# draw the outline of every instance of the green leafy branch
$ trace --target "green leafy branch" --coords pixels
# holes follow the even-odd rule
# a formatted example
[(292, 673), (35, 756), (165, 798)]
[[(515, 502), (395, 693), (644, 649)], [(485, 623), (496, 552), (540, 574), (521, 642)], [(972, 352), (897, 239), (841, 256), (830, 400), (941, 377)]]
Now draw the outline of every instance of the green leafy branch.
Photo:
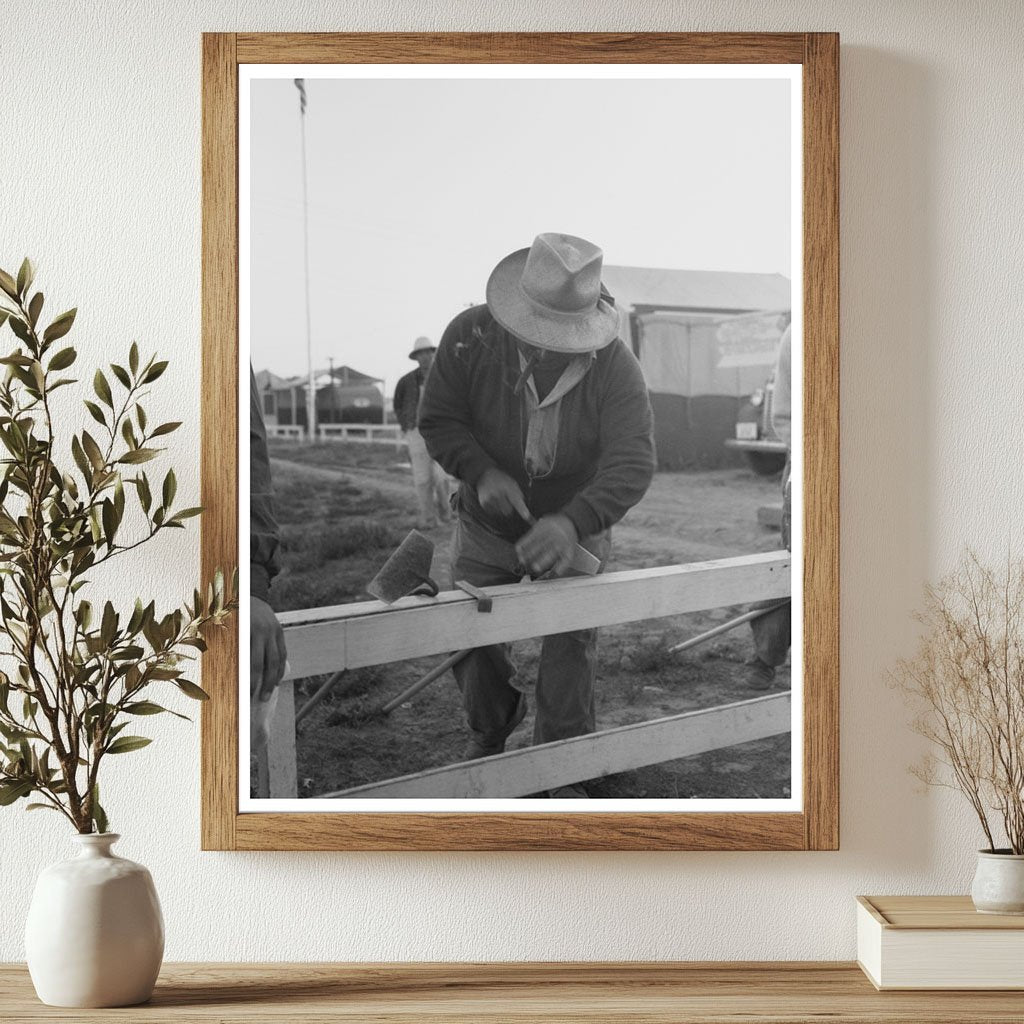
[(64, 814), (80, 832), (107, 831), (108, 821), (99, 799), (99, 770), (105, 756), (132, 752), (150, 744), (151, 738), (124, 732), (138, 718), (166, 713), (185, 718), (149, 697), (159, 686), (171, 687), (198, 701), (208, 695), (185, 676), (206, 646), (205, 631), (224, 624), (237, 604), (237, 574), (228, 587), (221, 572), (189, 601), (161, 615), (152, 601), (136, 600), (131, 612), (120, 612), (109, 600), (95, 606), (85, 596), (92, 570), (147, 543), (166, 529), (180, 529), (202, 509), (175, 506), (177, 480), (169, 468), (157, 488), (142, 467), (160, 457), (159, 440), (179, 428), (180, 421), (150, 425), (142, 401), (169, 364), (153, 356), (144, 362), (134, 342), (125, 361), (95, 371), (84, 407), (98, 426), (69, 434), (70, 465), (59, 457), (51, 400), (55, 391), (79, 381), (64, 374), (78, 361), (75, 348), (58, 344), (74, 326), (76, 309), (67, 310), (41, 328), (44, 293), (32, 290), (35, 269), (26, 258), (15, 277), (0, 269), (0, 329), (6, 322), (19, 344), (0, 361), (4, 373), (0, 390), (0, 663), (14, 665), (12, 674), (0, 671), (0, 807), (37, 796), (28, 809), (46, 808)]

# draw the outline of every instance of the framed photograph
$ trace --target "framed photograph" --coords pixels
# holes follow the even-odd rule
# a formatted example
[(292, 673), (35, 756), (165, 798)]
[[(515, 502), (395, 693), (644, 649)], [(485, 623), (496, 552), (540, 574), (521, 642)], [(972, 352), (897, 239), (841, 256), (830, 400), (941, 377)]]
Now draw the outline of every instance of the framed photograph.
[(838, 39), (835, 34), (635, 34), (208, 34), (203, 39), (203, 571), (239, 563), (242, 595), (236, 631), (218, 638), (204, 658), (203, 848), (251, 850), (832, 850), (838, 844)]

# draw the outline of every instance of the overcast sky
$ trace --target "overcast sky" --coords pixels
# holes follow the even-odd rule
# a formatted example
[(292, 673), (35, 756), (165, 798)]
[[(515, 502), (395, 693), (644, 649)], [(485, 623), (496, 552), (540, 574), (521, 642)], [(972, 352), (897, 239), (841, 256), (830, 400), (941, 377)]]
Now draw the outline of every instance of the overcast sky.
[[(413, 368), (406, 355), (418, 334), (438, 340), (447, 322), (467, 304), (482, 302), (489, 272), (501, 258), (547, 230), (580, 235), (603, 247), (607, 264), (792, 274), (790, 243), (790, 83), (785, 80), (508, 80), (308, 79), (306, 123), (309, 203), (311, 320), (314, 362), (319, 369), (333, 361), (385, 379), (389, 395), (398, 376)], [(251, 137), (252, 361), (283, 376), (306, 373), (299, 95), (291, 78), (252, 82)]]

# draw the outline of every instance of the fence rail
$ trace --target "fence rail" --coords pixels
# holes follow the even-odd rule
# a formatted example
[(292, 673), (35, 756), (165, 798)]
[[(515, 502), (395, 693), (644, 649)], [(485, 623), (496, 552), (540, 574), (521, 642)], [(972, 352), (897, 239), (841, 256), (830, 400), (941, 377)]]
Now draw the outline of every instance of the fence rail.
[(784, 733), (790, 729), (790, 694), (785, 692), (534, 746), (470, 762), (456, 764), (323, 795), (327, 798), (514, 798), (545, 791), (586, 779), (592, 779)]
[[(574, 630), (789, 597), (791, 556), (786, 550), (700, 563), (608, 573), (604, 575), (481, 588), (493, 599), (493, 611), (483, 616), (476, 611), (476, 600), (460, 591), (444, 591), (435, 598), (407, 597), (390, 606), (374, 601), (280, 614), (290, 662), (289, 678), (283, 683), (269, 742), (260, 759), (260, 796), (296, 797), (294, 680), (316, 675)], [(435, 771), (424, 784), (444, 789), (430, 796), (451, 796), (470, 787), (476, 796), (480, 777), (491, 779), (490, 769), (468, 772), (465, 765)], [(569, 782), (624, 768), (601, 767), (589, 757), (548, 758), (552, 744), (529, 749), (559, 777), (581, 771)], [(686, 723), (666, 727), (659, 736), (657, 762), (692, 754), (693, 730)], [(781, 701), (757, 704), (752, 738), (776, 734), (783, 719)], [(640, 751), (654, 736), (637, 726), (625, 739), (625, 750)], [(744, 741), (744, 730), (733, 730), (727, 708), (716, 708), (726, 734), (741, 737), (716, 744), (721, 747)], [(575, 741), (574, 754), (605, 743), (600, 733)], [(394, 779), (374, 787), (387, 787)]]
[(266, 424), (265, 428), (268, 437), (287, 439), (300, 440), (305, 437), (305, 430), (302, 426), (298, 425)]
[(435, 598), (405, 597), (390, 606), (374, 601), (283, 613), (279, 617), (285, 631), (292, 679), (449, 652), (455, 650), (581, 629), (662, 617), (789, 596), (790, 553), (783, 551), (684, 565), (606, 573), (596, 576), (495, 586), (482, 588), (493, 600), (492, 614), (478, 615), (475, 599), (459, 590), (443, 592)]
[(405, 446), (407, 442), (401, 435), (401, 430), (398, 424), (357, 424), (325, 423), (318, 426), (318, 439), (323, 442), (342, 441), (361, 443), (389, 443), (399, 447)]
[[(395, 424), (322, 423), (317, 425), (317, 437), (320, 442), (335, 442), (339, 441), (359, 443), (393, 444), (397, 448), (404, 447), (407, 442), (402, 436), (400, 426)], [(265, 424), (268, 437), (291, 440), (303, 440), (306, 436), (306, 429), (303, 425), (281, 424)]]

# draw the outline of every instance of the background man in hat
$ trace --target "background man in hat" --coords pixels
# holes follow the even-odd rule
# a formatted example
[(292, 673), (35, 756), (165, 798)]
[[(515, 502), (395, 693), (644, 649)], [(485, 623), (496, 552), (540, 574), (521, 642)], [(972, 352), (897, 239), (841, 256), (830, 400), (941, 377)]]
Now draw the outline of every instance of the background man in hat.
[[(618, 313), (601, 284), (602, 250), (584, 239), (562, 234), (545, 234), (500, 262), (487, 281), (487, 303), (461, 312), (446, 328), (421, 402), (419, 426), (431, 454), (460, 482), (451, 559), (453, 576), (482, 586), (520, 581), (523, 575), (568, 575), (575, 545), (580, 543), (605, 563), (610, 549), (609, 528), (645, 495), (654, 471), (651, 408), (639, 364), (618, 336)], [(536, 686), (535, 744), (595, 731), (596, 628), (544, 637)], [(510, 733), (526, 714), (526, 697), (512, 684), (516, 670), (507, 644), (476, 649), (454, 668), (471, 732), (467, 757), (482, 757), (501, 752)], [(565, 787), (552, 796), (587, 796), (580, 787)]]
[(403, 436), (407, 441), (420, 514), (420, 528), (432, 528), (440, 521), (448, 522), (451, 517), (448, 478), (442, 469), (430, 456), (417, 425), (418, 411), (423, 388), (437, 349), (427, 337), (418, 337), (408, 358), (417, 362), (417, 368), (400, 378), (394, 393), (394, 408)]

